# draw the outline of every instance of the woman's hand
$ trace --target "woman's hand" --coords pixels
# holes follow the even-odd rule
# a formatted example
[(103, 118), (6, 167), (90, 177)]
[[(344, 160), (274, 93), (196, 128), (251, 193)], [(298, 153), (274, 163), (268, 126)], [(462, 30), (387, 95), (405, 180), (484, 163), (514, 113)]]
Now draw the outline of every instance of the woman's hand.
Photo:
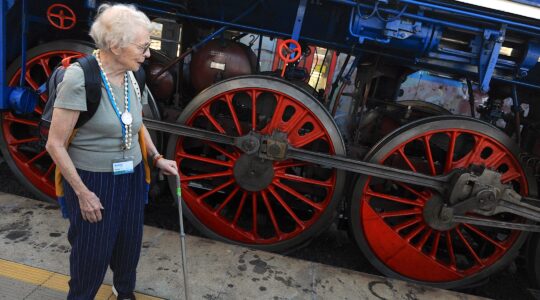
[(102, 215), (101, 210), (104, 209), (98, 197), (92, 192), (88, 190), (78, 195), (80, 208), (83, 219), (91, 223), (95, 223), (102, 220)]
[(162, 158), (156, 161), (156, 163), (155, 167), (160, 169), (165, 175), (178, 175), (178, 169), (177, 165), (175, 161)]

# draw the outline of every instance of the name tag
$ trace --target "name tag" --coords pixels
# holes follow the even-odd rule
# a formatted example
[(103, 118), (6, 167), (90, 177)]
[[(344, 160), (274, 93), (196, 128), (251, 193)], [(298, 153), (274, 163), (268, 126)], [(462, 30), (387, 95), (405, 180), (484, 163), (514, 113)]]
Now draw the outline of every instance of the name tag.
[(113, 174), (115, 175), (119, 175), (133, 173), (134, 171), (133, 159), (132, 158), (129, 158), (125, 159), (121, 159), (113, 160), (112, 166), (113, 168)]

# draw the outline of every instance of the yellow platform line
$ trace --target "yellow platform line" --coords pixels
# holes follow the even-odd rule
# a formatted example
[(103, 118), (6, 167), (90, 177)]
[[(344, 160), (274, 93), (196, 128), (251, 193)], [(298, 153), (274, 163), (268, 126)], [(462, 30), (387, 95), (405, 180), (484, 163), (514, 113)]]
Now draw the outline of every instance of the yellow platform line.
[[(65, 275), (38, 268), (25, 265), (6, 260), (0, 259), (0, 276), (6, 277), (18, 281), (26, 282), (30, 284), (44, 287), (49, 289), (67, 293), (69, 288), (68, 284), (70, 277)], [(102, 284), (95, 298), (95, 299), (102, 300), (115, 299), (110, 285)], [(158, 300), (163, 299), (143, 294), (135, 293), (137, 299), (144, 300)]]

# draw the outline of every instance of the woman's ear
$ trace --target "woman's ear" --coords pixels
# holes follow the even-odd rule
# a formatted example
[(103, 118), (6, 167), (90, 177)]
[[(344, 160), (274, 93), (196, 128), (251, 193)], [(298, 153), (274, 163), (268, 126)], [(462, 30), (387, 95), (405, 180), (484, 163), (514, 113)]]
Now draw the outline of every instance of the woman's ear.
[(114, 55), (119, 56), (121, 54), (122, 50), (121, 46), (120, 48), (118, 43), (114, 43), (116, 44), (111, 45), (110, 50)]

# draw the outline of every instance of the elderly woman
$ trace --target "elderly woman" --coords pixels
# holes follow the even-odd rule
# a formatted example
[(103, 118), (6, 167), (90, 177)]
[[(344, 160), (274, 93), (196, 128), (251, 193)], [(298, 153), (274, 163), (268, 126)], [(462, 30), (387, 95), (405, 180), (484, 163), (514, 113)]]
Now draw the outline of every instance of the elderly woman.
[[(86, 111), (86, 101), (83, 69), (77, 64), (73, 64), (66, 70), (63, 81), (59, 84), (47, 146), (48, 151), (58, 167), (64, 179), (65, 199), (69, 214), (70, 225), (68, 238), (72, 248), (70, 258), (70, 287), (68, 299), (94, 299), (109, 265), (113, 272), (113, 290), (120, 299), (134, 299), (133, 293), (136, 279), (136, 269), (140, 254), (142, 236), (145, 195), (145, 172), (142, 160), (142, 144), (149, 156), (153, 157), (154, 165), (167, 175), (177, 175), (177, 166), (174, 161), (162, 159), (142, 122), (142, 106), (147, 102), (147, 92), (140, 93), (130, 72), (138, 70), (149, 55), (151, 21), (133, 6), (120, 4), (110, 5), (104, 4), (99, 7), (96, 19), (91, 28), (90, 34), (98, 48), (94, 54), (100, 67), (102, 80), (101, 99), (97, 110), (91, 119), (78, 129), (72, 138), (72, 133), (81, 111)], [(139, 144), (139, 135), (143, 135), (143, 141)]]

